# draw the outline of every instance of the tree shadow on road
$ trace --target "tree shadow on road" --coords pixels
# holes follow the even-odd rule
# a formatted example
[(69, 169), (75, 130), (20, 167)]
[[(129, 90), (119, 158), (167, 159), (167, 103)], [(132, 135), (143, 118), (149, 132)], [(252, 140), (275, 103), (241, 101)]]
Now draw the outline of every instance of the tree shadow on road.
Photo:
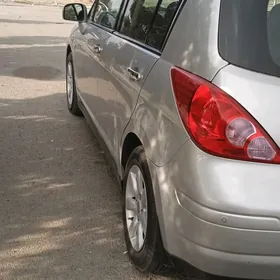
[(101, 150), (93, 138), (84, 119), (71, 116), (63, 106), (65, 94), (54, 94), (27, 100), (0, 99), (0, 117), (1, 121), (0, 132), (1, 137), (0, 146), (0, 177), (1, 184), (0, 191), (0, 245), (1, 279), (143, 279), (150, 279), (149, 276), (144, 276), (135, 271), (124, 254), (125, 250), (122, 231), (120, 193)]
[[(60, 93), (48, 95), (40, 93), (40, 97), (18, 99), (0, 98), (0, 251), (0, 279), (68, 279), (86, 280), (93, 279), (135, 280), (146, 279), (159, 279), (146, 275), (142, 275), (133, 269), (127, 258), (122, 231), (120, 194), (119, 189), (100, 148), (94, 139), (84, 119), (71, 116), (67, 111), (65, 103), (65, 94)], [(31, 84), (34, 80), (48, 81), (64, 80), (66, 48), (60, 45), (64, 37), (30, 36), (32, 37), (9, 37), (0, 39), (0, 76), (30, 79)], [(169, 275), (170, 279), (185, 279), (184, 276)]]
[[(45, 277), (51, 279), (102, 279), (104, 274), (113, 275), (119, 274), (118, 270), (123, 268), (123, 245), (121, 237), (119, 194), (117, 187), (109, 172), (101, 151), (93, 140), (83, 119), (71, 117), (60, 106), (64, 100), (64, 94), (57, 94), (48, 97), (36, 98), (28, 101), (0, 100), (1, 112), (1, 179), (1, 201), (0, 205), (1, 235), (1, 267), (2, 279), (41, 279)], [(53, 113), (47, 116), (42, 110), (45, 106)]]
[(43, 45), (61, 44), (65, 44), (66, 43), (66, 39), (64, 37), (46, 36), (12, 36), (10, 37), (1, 37), (0, 40), (0, 46), (3, 45), (26, 45), (28, 46), (36, 44)]

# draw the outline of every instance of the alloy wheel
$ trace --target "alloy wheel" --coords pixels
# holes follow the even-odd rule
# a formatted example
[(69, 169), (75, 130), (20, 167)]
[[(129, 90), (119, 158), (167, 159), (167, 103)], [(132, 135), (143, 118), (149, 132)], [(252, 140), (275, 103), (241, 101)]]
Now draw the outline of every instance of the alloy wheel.
[(126, 188), (125, 199), (126, 224), (127, 226), (129, 238), (132, 246), (134, 250), (138, 252), (141, 251), (144, 245), (146, 237), (148, 216), (147, 207), (147, 194), (145, 182), (142, 173), (140, 169), (137, 165), (131, 167), (128, 175)]

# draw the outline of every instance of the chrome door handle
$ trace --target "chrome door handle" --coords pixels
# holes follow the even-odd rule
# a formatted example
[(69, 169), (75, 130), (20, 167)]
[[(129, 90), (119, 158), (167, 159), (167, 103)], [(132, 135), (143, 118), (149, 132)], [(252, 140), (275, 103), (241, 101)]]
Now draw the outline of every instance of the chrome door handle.
[(138, 82), (141, 80), (142, 76), (140, 73), (130, 67), (127, 69), (127, 70), (130, 75), (130, 78), (135, 81)]
[(98, 45), (94, 45), (93, 48), (94, 52), (98, 54), (100, 54), (101, 53), (103, 49)]

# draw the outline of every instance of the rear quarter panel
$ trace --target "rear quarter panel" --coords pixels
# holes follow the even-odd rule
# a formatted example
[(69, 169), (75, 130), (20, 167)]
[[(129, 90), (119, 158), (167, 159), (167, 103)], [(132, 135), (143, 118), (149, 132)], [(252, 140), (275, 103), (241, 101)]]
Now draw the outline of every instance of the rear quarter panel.
[(179, 15), (166, 44), (161, 58), (170, 62), (177, 66), (202, 77), (208, 80), (212, 80), (218, 71), (228, 63), (221, 58), (218, 51), (218, 34), (219, 22), (220, 0), (187, 0)]
[(189, 137), (186, 133), (177, 111), (170, 78), (170, 70), (173, 65), (161, 59), (159, 59), (151, 71), (141, 91), (139, 99), (136, 107), (129, 124), (126, 129), (123, 139), (124, 142), (125, 137), (129, 132), (133, 132), (139, 137), (143, 144), (145, 149), (146, 155), (152, 162), (158, 166), (165, 165), (175, 152), (186, 142)]

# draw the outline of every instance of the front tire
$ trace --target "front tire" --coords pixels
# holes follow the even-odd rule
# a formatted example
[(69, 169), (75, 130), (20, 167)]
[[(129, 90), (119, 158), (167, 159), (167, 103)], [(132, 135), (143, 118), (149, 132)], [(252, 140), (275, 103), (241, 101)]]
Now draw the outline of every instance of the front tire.
[(125, 171), (123, 195), (123, 217), (125, 240), (129, 256), (133, 263), (141, 272), (160, 273), (165, 272), (168, 268), (168, 263), (163, 246), (158, 221), (151, 178), (144, 150), (142, 146), (139, 146), (133, 151), (128, 160)]
[(72, 53), (70, 53), (67, 58), (66, 63), (66, 88), (67, 104), (69, 111), (74, 115), (80, 116), (83, 114), (82, 113), (78, 105), (77, 95), (76, 88), (75, 77), (74, 73), (73, 60)]

